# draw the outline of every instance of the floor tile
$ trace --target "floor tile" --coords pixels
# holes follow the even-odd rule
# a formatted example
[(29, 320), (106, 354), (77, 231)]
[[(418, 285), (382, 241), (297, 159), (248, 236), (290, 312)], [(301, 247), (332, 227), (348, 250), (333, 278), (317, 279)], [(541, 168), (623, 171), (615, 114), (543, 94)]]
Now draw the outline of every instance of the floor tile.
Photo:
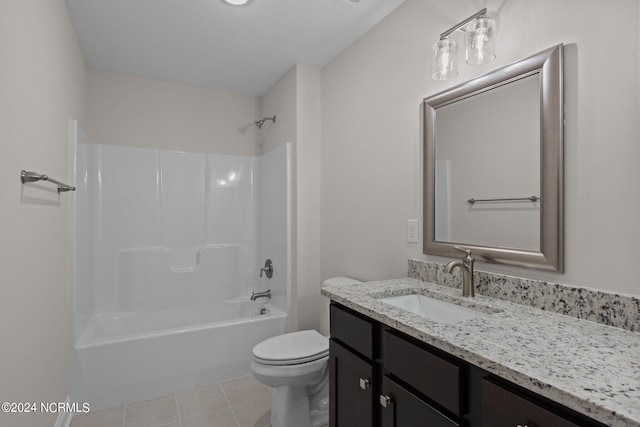
[(163, 398), (135, 403), (126, 405), (125, 410), (124, 427), (157, 427), (163, 424), (168, 424), (179, 420), (175, 395)]
[(221, 385), (231, 405), (245, 401), (250, 401), (254, 399), (260, 399), (266, 396), (271, 396), (271, 389), (258, 381), (251, 375), (234, 380), (222, 382)]
[(95, 411), (90, 412), (86, 414), (81, 414), (74, 416), (70, 427), (123, 427), (124, 411), (124, 406), (120, 407), (112, 408)]
[(182, 391), (145, 401), (131, 403), (125, 406), (96, 411), (74, 417), (71, 427), (266, 427), (270, 427), (269, 421), (272, 395), (271, 389), (258, 381), (252, 375)]
[(271, 413), (269, 409), (263, 415), (256, 419), (252, 419), (248, 421), (243, 420), (243, 422), (239, 422), (240, 427), (271, 427), (270, 420), (270, 415)]
[(219, 384), (212, 384), (188, 391), (178, 392), (176, 396), (180, 418), (183, 419), (189, 418), (219, 409), (228, 406), (227, 400)]
[(188, 418), (182, 418), (182, 427), (238, 427), (235, 416), (229, 407), (225, 406), (215, 411)]
[(264, 427), (269, 425), (269, 421), (271, 405), (271, 393), (267, 392), (261, 391), (262, 395), (260, 396), (254, 391), (252, 396), (247, 399), (243, 400), (236, 398), (236, 403), (232, 404), (232, 408), (241, 427)]

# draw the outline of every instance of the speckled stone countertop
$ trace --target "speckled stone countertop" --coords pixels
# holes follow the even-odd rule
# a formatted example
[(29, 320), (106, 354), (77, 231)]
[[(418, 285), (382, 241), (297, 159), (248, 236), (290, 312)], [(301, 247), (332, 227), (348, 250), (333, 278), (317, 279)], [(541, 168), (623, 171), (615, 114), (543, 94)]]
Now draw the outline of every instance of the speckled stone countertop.
[[(453, 355), (576, 411), (610, 426), (640, 426), (640, 334), (621, 329), (480, 295), (473, 298), (463, 298), (457, 289), (408, 278), (341, 286), (322, 287), (322, 294), (337, 302)], [(450, 324), (437, 323), (382, 302), (378, 298), (417, 293), (473, 308), (483, 313), (477, 318)]]

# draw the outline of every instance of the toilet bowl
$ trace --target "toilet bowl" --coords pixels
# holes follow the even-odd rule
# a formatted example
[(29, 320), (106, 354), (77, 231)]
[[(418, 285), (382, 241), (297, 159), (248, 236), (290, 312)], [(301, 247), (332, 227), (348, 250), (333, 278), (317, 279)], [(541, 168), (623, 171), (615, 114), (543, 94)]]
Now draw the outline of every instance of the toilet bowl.
[(328, 364), (329, 343), (327, 338), (312, 330), (307, 330), (280, 335), (266, 340), (254, 347), (251, 368), (257, 380), (273, 388), (272, 403), (270, 422), (272, 427), (320, 427), (328, 424), (328, 379), (329, 375)]
[[(256, 345), (253, 349), (251, 368), (256, 379), (273, 389), (270, 422), (272, 427), (323, 427), (329, 423), (329, 339), (314, 330), (305, 330), (272, 337)], [(347, 277), (336, 277), (324, 281), (323, 286), (355, 284), (363, 282)]]

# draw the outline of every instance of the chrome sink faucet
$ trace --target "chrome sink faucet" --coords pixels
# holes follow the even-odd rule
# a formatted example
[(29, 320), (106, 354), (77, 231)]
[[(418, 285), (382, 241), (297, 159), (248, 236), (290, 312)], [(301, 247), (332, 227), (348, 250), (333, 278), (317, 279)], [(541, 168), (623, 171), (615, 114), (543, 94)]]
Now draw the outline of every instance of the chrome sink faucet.
[(474, 297), (474, 258), (471, 257), (471, 252), (469, 249), (458, 246), (454, 246), (455, 249), (465, 252), (465, 256), (460, 260), (450, 262), (445, 266), (444, 273), (451, 273), (455, 268), (459, 268), (462, 273), (463, 277), (462, 295), (465, 297)]

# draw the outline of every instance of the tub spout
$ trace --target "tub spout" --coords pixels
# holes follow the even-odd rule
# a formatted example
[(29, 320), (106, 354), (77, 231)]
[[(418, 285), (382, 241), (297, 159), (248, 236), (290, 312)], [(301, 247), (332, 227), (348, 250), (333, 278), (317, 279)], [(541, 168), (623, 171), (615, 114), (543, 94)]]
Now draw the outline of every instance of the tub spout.
[(266, 298), (271, 299), (271, 291), (269, 290), (262, 292), (252, 292), (251, 298), (250, 296), (251, 301), (256, 301), (257, 298)]

